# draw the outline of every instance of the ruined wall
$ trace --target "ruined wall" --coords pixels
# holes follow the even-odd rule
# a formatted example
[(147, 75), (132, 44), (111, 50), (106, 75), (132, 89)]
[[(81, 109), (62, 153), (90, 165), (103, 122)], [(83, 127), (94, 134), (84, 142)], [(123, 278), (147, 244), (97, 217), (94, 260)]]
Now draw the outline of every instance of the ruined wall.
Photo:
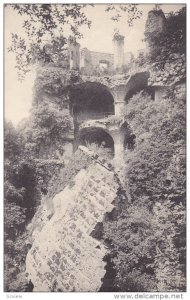
[[(153, 10), (149, 11), (145, 26), (145, 33), (144, 31), (145, 37), (154, 36), (164, 32), (164, 31), (166, 27), (166, 19), (164, 14), (162, 10)], [(149, 40), (150, 41), (146, 41), (146, 48), (148, 53), (150, 53), (156, 51), (156, 47), (154, 43), (153, 42)]]
[(73, 69), (78, 70), (80, 67), (80, 44), (76, 42), (76, 38), (75, 38), (71, 36), (68, 39), (68, 49), (69, 59), (69, 63), (70, 69)]
[(166, 19), (164, 14), (162, 10), (153, 10), (149, 11), (145, 26), (145, 31), (148, 35), (149, 34), (157, 32), (163, 32), (163, 31), (165, 28), (166, 23)]
[(81, 70), (86, 72), (90, 74), (93, 72), (91, 71), (98, 69), (100, 65), (100, 62), (104, 61), (108, 62), (108, 69), (111, 70), (113, 69), (113, 62), (114, 58), (113, 55), (114, 54), (91, 51), (86, 48), (85, 48), (81, 50), (80, 61)]
[(80, 67), (81, 71), (86, 71), (87, 73), (91, 72), (91, 56), (90, 52), (87, 48), (83, 48), (82, 50), (81, 48), (80, 55)]
[[(83, 48), (81, 52), (80, 65), (82, 70), (84, 70), (88, 73), (91, 73), (93, 69), (95, 69), (99, 67), (100, 66), (100, 62), (104, 62), (105, 61), (109, 63), (108, 66), (108, 70), (111, 71), (114, 69), (114, 54), (101, 52), (99, 52), (91, 51), (86, 48)], [(132, 58), (133, 57), (131, 52), (129, 52), (123, 53), (123, 45), (121, 48), (121, 51), (117, 49), (117, 53), (115, 53), (116, 57), (117, 56), (116, 60), (119, 61), (121, 60), (121, 62), (119, 62), (120, 66), (128, 65), (131, 62)]]
[(98, 66), (100, 61), (105, 60), (109, 62), (110, 69), (113, 65), (113, 54), (108, 53), (104, 53), (100, 52), (90, 51), (91, 57), (91, 62), (94, 67)]
[[(34, 86), (33, 91), (34, 89), (33, 109), (35, 113), (32, 113), (32, 117), (34, 124), (34, 128), (37, 128), (39, 132), (45, 133), (39, 145), (39, 149), (38, 158), (45, 159), (64, 159), (64, 152), (68, 157), (68, 150), (66, 154), (65, 147), (67, 143), (71, 144), (74, 138), (74, 126), (73, 119), (70, 113), (70, 105), (68, 93), (67, 88), (67, 75), (69, 78), (70, 74), (65, 69), (49, 65), (43, 67), (39, 66), (37, 70), (37, 75)], [(35, 138), (34, 141), (30, 139), (31, 144), (33, 141), (34, 146), (36, 142)], [(42, 123), (41, 119), (41, 114), (45, 120)], [(56, 125), (60, 129), (56, 131)]]
[(37, 213), (36, 227), (32, 235), (33, 244), (26, 258), (26, 271), (34, 285), (34, 291), (94, 291), (98, 291), (102, 284), (101, 280), (106, 273), (105, 266), (103, 259), (107, 252), (105, 246), (90, 236), (97, 223), (102, 221), (105, 213), (112, 211), (113, 207), (112, 203), (116, 196), (119, 185), (117, 177), (107, 166), (95, 161), (85, 170), (81, 170), (76, 177), (71, 187), (67, 186), (64, 190), (55, 196), (52, 201), (52, 206), (47, 207), (45, 203), (39, 208), (39, 213)]

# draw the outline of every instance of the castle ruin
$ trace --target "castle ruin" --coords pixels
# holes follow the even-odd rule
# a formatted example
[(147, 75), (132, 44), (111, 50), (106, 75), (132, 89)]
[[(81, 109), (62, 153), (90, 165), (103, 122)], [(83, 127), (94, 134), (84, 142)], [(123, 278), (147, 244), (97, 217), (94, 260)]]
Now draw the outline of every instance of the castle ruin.
[[(34, 285), (34, 291), (99, 291), (105, 274), (105, 263), (103, 259), (109, 251), (103, 244), (92, 238), (91, 233), (97, 224), (103, 220), (105, 214), (111, 211), (114, 207), (113, 201), (122, 185), (119, 176), (116, 172), (117, 168), (109, 169), (105, 163), (101, 163), (94, 155), (90, 155), (92, 162), (86, 170), (81, 170), (75, 178), (73, 187), (68, 186), (52, 199), (53, 211), (48, 210), (45, 203), (39, 208), (36, 220), (34, 217), (35, 228), (32, 235), (32, 246), (26, 258), (26, 269)], [(78, 148), (85, 155), (89, 155), (88, 150), (84, 146), (94, 143), (109, 149), (112, 155), (115, 166), (122, 166), (122, 162), (124, 150), (133, 151), (136, 137), (124, 117), (125, 111), (130, 98), (141, 90), (145, 90), (153, 101), (160, 101), (166, 92), (167, 87), (174, 85), (183, 93), (185, 89), (184, 75), (182, 57), (175, 56), (173, 60), (160, 71), (155, 74), (150, 68), (140, 69), (134, 69), (129, 72), (124, 72), (124, 67), (128, 65), (127, 56), (124, 52), (124, 37), (117, 33), (113, 37), (114, 50), (113, 54), (94, 52), (87, 49), (80, 49), (80, 45), (73, 39), (69, 39), (68, 55), (68, 69), (73, 70), (79, 70), (79, 74), (69, 85), (68, 109), (73, 119), (73, 130), (70, 142), (75, 152)], [(153, 10), (148, 16), (146, 27), (147, 32), (151, 28), (159, 28), (159, 32), (164, 30), (164, 14)], [(177, 67), (180, 68), (178, 73), (170, 72)]]

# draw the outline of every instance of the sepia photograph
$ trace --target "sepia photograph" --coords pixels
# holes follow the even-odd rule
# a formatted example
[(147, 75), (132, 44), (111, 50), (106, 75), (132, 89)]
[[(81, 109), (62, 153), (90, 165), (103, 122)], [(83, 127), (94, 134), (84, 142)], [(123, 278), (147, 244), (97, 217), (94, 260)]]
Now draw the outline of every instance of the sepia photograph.
[(4, 293), (42, 292), (55, 293), (99, 292), (124, 293), (186, 293), (186, 287), (186, 9), (186, 4), (178, 3), (119, 3), (12, 3), (3, 5), (4, 19), (4, 185), (4, 240), (3, 270)]

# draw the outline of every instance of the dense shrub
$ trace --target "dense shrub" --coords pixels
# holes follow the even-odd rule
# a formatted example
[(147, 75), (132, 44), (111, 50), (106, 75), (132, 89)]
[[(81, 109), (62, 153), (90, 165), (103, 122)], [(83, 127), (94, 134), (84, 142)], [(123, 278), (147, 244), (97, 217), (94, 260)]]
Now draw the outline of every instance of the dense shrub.
[(51, 199), (58, 193), (64, 189), (67, 185), (71, 185), (72, 186), (74, 178), (79, 171), (84, 168), (87, 168), (91, 162), (91, 159), (85, 155), (79, 150), (78, 149), (70, 160), (68, 164), (57, 173), (53, 175), (48, 185), (48, 192), (47, 199)]
[(140, 92), (131, 98), (126, 109), (126, 119), (136, 136), (136, 145), (133, 151), (126, 150), (124, 173), (125, 187), (130, 197), (130, 202), (118, 196), (115, 203), (117, 212), (113, 219), (104, 219), (104, 241), (110, 240), (112, 249), (111, 253), (117, 274), (114, 280), (115, 288), (120, 291), (185, 291), (185, 285), (185, 104), (184, 97), (180, 98), (173, 94), (172, 98), (162, 99), (159, 103), (152, 101), (146, 93)]

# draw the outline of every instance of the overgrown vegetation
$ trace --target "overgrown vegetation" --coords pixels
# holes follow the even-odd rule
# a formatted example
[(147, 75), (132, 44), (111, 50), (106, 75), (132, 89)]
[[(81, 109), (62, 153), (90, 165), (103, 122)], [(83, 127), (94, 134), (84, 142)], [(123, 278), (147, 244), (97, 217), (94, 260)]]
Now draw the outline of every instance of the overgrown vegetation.
[[(94, 6), (93, 4), (6, 4), (6, 7), (11, 8), (19, 14), (23, 18), (23, 22), (22, 26), (24, 30), (25, 34), (23, 35), (12, 33), (11, 38), (11, 44), (8, 51), (15, 53), (17, 62), (16, 66), (20, 80), (24, 79), (26, 73), (30, 71), (31, 65), (36, 63), (41, 63), (42, 65), (52, 63), (65, 68), (68, 65), (64, 63), (68, 56), (67, 50), (68, 44), (68, 36), (64, 33), (66, 32), (79, 39), (83, 36), (82, 35), (80, 30), (81, 26), (86, 26), (90, 29), (91, 22), (87, 17), (85, 7)], [(107, 13), (111, 13), (110, 18), (114, 21), (119, 21), (122, 15), (123, 14), (129, 26), (133, 25), (134, 20), (140, 18), (142, 14), (141, 10), (138, 8), (138, 4), (114, 5), (105, 5), (105, 10)]]
[[(160, 32), (155, 31), (151, 33), (145, 31), (145, 40), (153, 47), (151, 52), (149, 54), (148, 58), (150, 63), (156, 63), (157, 67), (163, 68), (166, 60), (168, 59), (172, 60), (173, 53), (177, 53), (182, 54), (186, 53), (186, 7), (184, 7), (176, 13), (170, 13), (168, 17), (166, 18), (165, 23), (165, 27), (164, 31)], [(158, 9), (157, 13), (161, 12)]]
[[(148, 291), (171, 292), (184, 291), (186, 286), (185, 277), (185, 248), (186, 244), (185, 215), (185, 177), (186, 173), (185, 164), (185, 93), (177, 91), (175, 85), (168, 90), (168, 94), (159, 102), (155, 102), (143, 91), (133, 96), (128, 102), (125, 115), (126, 120), (136, 138), (133, 150), (126, 150), (122, 181), (125, 185), (118, 192), (118, 196), (115, 200), (115, 210), (106, 216), (99, 233), (100, 237), (110, 250), (110, 256), (106, 258), (108, 262), (108, 270), (112, 272), (111, 278), (107, 274), (106, 280), (112, 283), (111, 291), (120, 291), (138, 292)], [(48, 67), (43, 68), (35, 84), (35, 94), (30, 118), (23, 122), (16, 131), (11, 123), (5, 123), (5, 212), (4, 216), (5, 226), (5, 291), (29, 291), (29, 287), (24, 273), (25, 269), (25, 258), (28, 250), (27, 245), (26, 226), (31, 220), (40, 202), (42, 191), (46, 196), (47, 201), (64, 188), (68, 184), (72, 185), (74, 176), (82, 169), (89, 165), (90, 160), (78, 152), (65, 167), (63, 161), (47, 163), (47, 159), (58, 158), (55, 153), (57, 149), (60, 154), (64, 151), (62, 147), (73, 126), (69, 113), (69, 101), (64, 79), (77, 80), (77, 76), (51, 65), (56, 44), (56, 39), (50, 52), (46, 48), (42, 48), (41, 38), (48, 27), (53, 38), (53, 30), (57, 28), (52, 21), (44, 16), (41, 31), (37, 32), (37, 38), (39, 45), (32, 48), (33, 53), (25, 52), (28, 56), (26, 65), (22, 65), (20, 61), (23, 54), (17, 53), (19, 47), (25, 50), (24, 42), (18, 37), (13, 36), (16, 52), (19, 56), (20, 68), (24, 70), (33, 59), (34, 51)], [(150, 64), (155, 62), (157, 68), (164, 68), (166, 60), (170, 59), (174, 49), (181, 55), (185, 55), (185, 9), (167, 19), (167, 30), (159, 36), (147, 36), (156, 47), (157, 52), (151, 53), (148, 59)], [(52, 10), (51, 5), (35, 5), (32, 9), (27, 10), (30, 5), (19, 5), (14, 8), (31, 18), (33, 13), (39, 18), (41, 8), (55, 16), (56, 11)], [(89, 23), (77, 5), (73, 12), (70, 6), (65, 6), (63, 12), (68, 14), (68, 17), (78, 15), (75, 19), (75, 26), (79, 17), (81, 23)], [(90, 146), (101, 155), (108, 157), (103, 148), (98, 150), (96, 145)], [(103, 284), (101, 290), (110, 292), (110, 285)], [(35, 34), (25, 23), (29, 36)], [(146, 61), (140, 60), (140, 62), (142, 67)], [(66, 40), (59, 40), (63, 45)], [(126, 194), (130, 196), (127, 200)]]
[[(153, 70), (158, 71), (171, 66), (177, 59), (179, 64), (178, 67), (181, 72), (185, 71), (184, 65), (184, 61), (186, 50), (186, 8), (185, 6), (176, 13), (170, 12), (165, 19), (163, 31), (156, 31), (151, 32), (149, 29), (145, 30), (145, 41), (150, 48), (148, 54), (140, 52), (138, 56), (134, 62), (138, 67), (145, 67), (148, 65)], [(161, 15), (164, 13), (160, 10), (153, 10), (154, 14)], [(175, 76), (176, 74), (172, 74)]]
[(148, 95), (141, 92), (132, 97), (126, 109), (126, 118), (136, 136), (136, 146), (133, 151), (126, 153), (125, 162), (125, 185), (130, 195), (131, 202), (122, 201), (121, 196), (116, 199), (116, 212), (113, 219), (106, 219), (104, 223), (104, 239), (110, 241), (112, 249), (113, 261), (116, 269), (115, 288), (120, 291), (183, 291), (185, 288), (185, 98), (177, 97), (163, 99), (158, 103), (152, 101)]
[(5, 123), (5, 170), (4, 193), (5, 198), (4, 201), (4, 219), (5, 247), (5, 287), (6, 291), (12, 291), (12, 280), (16, 281), (19, 273), (22, 272), (22, 268), (25, 261), (25, 257), (27, 252), (23, 244), (23, 240), (25, 239), (25, 227), (27, 223), (32, 217), (37, 204), (38, 192), (36, 188), (36, 173), (33, 165), (24, 159), (23, 154), (23, 145), (19, 135), (14, 128), (11, 123)]
[(75, 152), (75, 153), (68, 163), (64, 168), (60, 170), (59, 174), (54, 174), (51, 179), (48, 185), (48, 192), (47, 199), (50, 200), (58, 193), (61, 191), (68, 185), (72, 186), (73, 184), (73, 180), (74, 178), (81, 169), (84, 169), (88, 167), (91, 162), (90, 158), (83, 154), (82, 154), (80, 150), (79, 150)]
[[(130, 197), (127, 202), (123, 198), (122, 193), (115, 201), (116, 208), (113, 214), (106, 217), (103, 223), (103, 240), (111, 246), (111, 261), (114, 266), (115, 274), (112, 280), (116, 291), (145, 292), (156, 291), (163, 292), (186, 291), (186, 254), (185, 250), (186, 244), (186, 196), (185, 192), (186, 184), (186, 169), (185, 165), (186, 145), (185, 127), (186, 123), (185, 102), (186, 98), (184, 86), (178, 87), (174, 85), (170, 87), (164, 98), (158, 102), (152, 101), (150, 97), (143, 91), (133, 96), (127, 104), (125, 117), (128, 123), (136, 137), (136, 145), (133, 151), (126, 151), (124, 174), (125, 185), (127, 193)], [(183, 28), (185, 24), (185, 7), (178, 14), (170, 16), (167, 21), (167, 28), (163, 35), (149, 37), (157, 50), (156, 54), (151, 52), (149, 58), (150, 62), (158, 52), (161, 57), (156, 59), (158, 71), (163, 65), (158, 65), (170, 56), (172, 52), (179, 51), (183, 56), (185, 52), (185, 37)], [(179, 50), (181, 40), (183, 45)]]
[(14, 4), (10, 5), (17, 13), (23, 17), (23, 22), (22, 26), (26, 36), (20, 36), (17, 34), (12, 33), (12, 43), (9, 50), (16, 54), (17, 63), (16, 67), (18, 70), (19, 78), (23, 79), (26, 73), (30, 70), (31, 64), (38, 62), (44, 64), (57, 62), (57, 58), (64, 60), (67, 56), (67, 37), (63, 35), (65, 28), (69, 29), (70, 34), (80, 38), (81, 34), (79, 28), (83, 25), (90, 27), (91, 22), (87, 18), (83, 10), (86, 4)]
[(5, 134), (4, 138), (5, 148), (5, 164), (4, 187), (4, 230), (5, 238), (4, 249), (5, 255), (4, 259), (5, 269), (5, 291), (30, 291), (25, 273), (25, 258), (28, 251), (27, 244), (27, 239), (26, 226), (31, 220), (40, 204), (42, 194), (47, 194), (47, 188), (53, 173), (58, 175), (60, 170), (64, 165), (63, 161), (58, 161), (36, 160), (33, 151), (29, 150), (24, 131), (20, 132), (16, 130), (10, 122), (9, 123), (5, 122)]

